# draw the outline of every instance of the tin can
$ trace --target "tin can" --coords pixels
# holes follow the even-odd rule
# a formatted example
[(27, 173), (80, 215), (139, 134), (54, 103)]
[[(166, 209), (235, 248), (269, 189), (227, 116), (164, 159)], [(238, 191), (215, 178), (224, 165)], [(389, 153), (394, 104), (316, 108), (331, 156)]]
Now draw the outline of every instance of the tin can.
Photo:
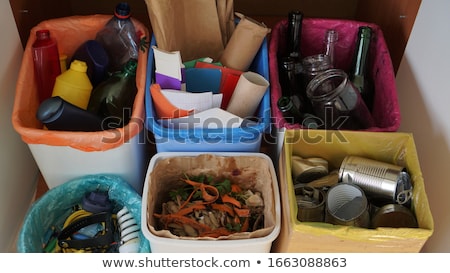
[(369, 204), (363, 190), (356, 185), (347, 183), (339, 183), (328, 190), (326, 198), (326, 204), (325, 221), (328, 223), (340, 225), (368, 228), (370, 224)]
[(377, 199), (384, 199), (387, 201), (402, 204), (407, 204), (410, 200), (412, 196), (412, 186), (410, 178), (404, 167), (379, 161), (357, 156), (348, 156), (344, 158), (339, 170), (339, 180), (343, 182), (357, 185), (365, 191), (369, 197)]
[(321, 190), (312, 187), (306, 186), (300, 187), (295, 189), (297, 206), (298, 208), (297, 219), (302, 222), (324, 222), (325, 202), (325, 192)]
[(372, 228), (384, 227), (401, 228), (418, 228), (417, 220), (414, 214), (411, 210), (404, 206), (397, 204), (388, 204), (378, 209), (372, 218), (371, 223)]
[(292, 171), (292, 175), (294, 184), (305, 184), (314, 180), (322, 177), (328, 175), (328, 163), (325, 159), (319, 158), (303, 158), (299, 156), (293, 155), (291, 165)]

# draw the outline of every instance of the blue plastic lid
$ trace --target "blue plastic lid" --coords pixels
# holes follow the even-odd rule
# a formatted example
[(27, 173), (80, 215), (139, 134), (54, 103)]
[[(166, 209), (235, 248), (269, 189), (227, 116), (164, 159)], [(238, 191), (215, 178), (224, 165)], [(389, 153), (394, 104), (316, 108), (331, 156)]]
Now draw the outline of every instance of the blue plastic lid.
[(130, 11), (130, 7), (128, 3), (126, 2), (122, 2), (118, 4), (117, 5), (115, 9), (115, 16), (119, 18), (120, 19), (125, 19), (129, 17), (130, 17), (131, 13)]

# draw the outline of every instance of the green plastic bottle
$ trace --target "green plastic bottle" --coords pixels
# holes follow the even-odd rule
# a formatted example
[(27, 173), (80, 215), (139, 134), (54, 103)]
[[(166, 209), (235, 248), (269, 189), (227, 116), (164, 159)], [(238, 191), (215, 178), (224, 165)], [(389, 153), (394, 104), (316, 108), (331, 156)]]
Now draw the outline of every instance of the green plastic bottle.
[(101, 83), (92, 91), (87, 110), (97, 115), (103, 119), (103, 128), (117, 128), (122, 127), (128, 123), (131, 117), (133, 104), (137, 91), (136, 80), (137, 60), (131, 58), (125, 65), (121, 71), (114, 74), (109, 78)]
[(84, 61), (74, 60), (71, 64), (69, 69), (57, 77), (53, 88), (52, 97), (58, 96), (66, 101), (86, 110), (87, 108), (93, 87), (86, 72), (87, 70), (87, 65)]

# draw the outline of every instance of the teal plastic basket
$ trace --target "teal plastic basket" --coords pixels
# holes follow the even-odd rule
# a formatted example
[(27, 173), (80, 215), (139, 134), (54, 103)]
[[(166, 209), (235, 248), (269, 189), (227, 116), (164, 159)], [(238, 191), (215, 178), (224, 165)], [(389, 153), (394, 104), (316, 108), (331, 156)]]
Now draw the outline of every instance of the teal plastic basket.
[[(89, 175), (74, 179), (49, 190), (37, 200), (32, 205), (26, 215), (17, 242), (17, 252), (22, 253), (37, 253), (44, 252), (42, 247), (46, 242), (45, 233), (53, 226), (61, 229), (65, 220), (72, 212), (74, 206), (80, 204), (83, 198), (87, 193), (98, 190), (104, 191), (108, 191), (108, 195), (113, 205), (113, 214), (125, 206), (136, 221), (140, 228), (141, 225), (141, 196), (124, 180), (118, 176), (108, 175)], [(149, 243), (140, 230), (139, 235), (140, 243), (139, 252), (144, 253), (150, 253), (150, 248)]]

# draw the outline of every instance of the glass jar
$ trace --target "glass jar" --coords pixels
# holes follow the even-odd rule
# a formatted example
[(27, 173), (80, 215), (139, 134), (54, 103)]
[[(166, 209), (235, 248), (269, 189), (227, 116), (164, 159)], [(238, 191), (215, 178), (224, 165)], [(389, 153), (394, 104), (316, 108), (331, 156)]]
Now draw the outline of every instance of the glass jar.
[(308, 56), (302, 59), (303, 72), (303, 79), (305, 86), (305, 88), (312, 79), (318, 74), (329, 69), (333, 68), (331, 60), (329, 55), (321, 54), (316, 54), (318, 55), (314, 55)]
[(326, 129), (350, 129), (352, 130), (365, 129), (373, 126), (373, 119), (359, 92), (348, 79), (348, 75), (341, 69), (329, 69), (314, 77), (307, 86), (307, 95), (312, 104), (314, 114), (321, 119)]

